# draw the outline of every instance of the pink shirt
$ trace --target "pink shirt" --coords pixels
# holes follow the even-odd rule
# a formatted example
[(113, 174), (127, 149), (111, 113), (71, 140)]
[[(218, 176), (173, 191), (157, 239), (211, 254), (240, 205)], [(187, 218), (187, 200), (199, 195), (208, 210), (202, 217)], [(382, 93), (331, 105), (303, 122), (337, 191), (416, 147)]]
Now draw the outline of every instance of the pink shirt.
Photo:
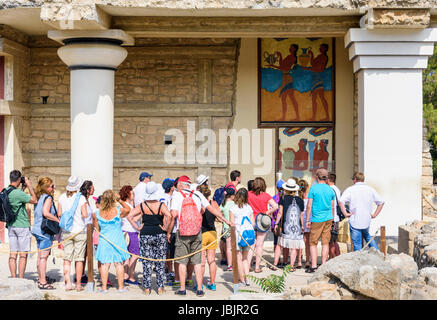
[(253, 211), (254, 216), (255, 220), (258, 213), (264, 213), (269, 210), (268, 209), (268, 203), (272, 198), (268, 193), (264, 192), (263, 192), (258, 195), (256, 195), (253, 191), (249, 191), (248, 195), (249, 204), (251, 207)]

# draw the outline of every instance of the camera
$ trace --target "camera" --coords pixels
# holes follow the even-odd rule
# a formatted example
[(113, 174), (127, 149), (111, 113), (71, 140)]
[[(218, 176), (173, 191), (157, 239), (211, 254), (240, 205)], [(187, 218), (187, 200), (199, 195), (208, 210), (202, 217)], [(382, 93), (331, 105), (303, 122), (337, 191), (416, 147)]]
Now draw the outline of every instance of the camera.
[(26, 187), (25, 178), (23, 175), (21, 178), (22, 189), (23, 191)]

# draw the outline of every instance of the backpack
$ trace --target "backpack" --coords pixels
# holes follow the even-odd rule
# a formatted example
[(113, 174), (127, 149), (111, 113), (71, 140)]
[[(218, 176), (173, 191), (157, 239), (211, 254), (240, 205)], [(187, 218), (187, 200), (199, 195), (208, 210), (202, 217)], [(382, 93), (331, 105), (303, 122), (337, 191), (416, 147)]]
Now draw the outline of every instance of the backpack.
[(17, 215), (17, 213), (12, 210), (9, 199), (9, 194), (15, 189), (17, 189), (15, 187), (11, 187), (8, 191), (5, 187), (1, 192), (0, 195), (0, 221), (5, 222), (9, 224), (13, 223), (16, 219)]
[(69, 232), (72, 228), (74, 215), (78, 205), (80, 197), (81, 197), (81, 193), (77, 193), (73, 206), (68, 210), (62, 213), (62, 215), (60, 219), (59, 226), (61, 228), (65, 231)]
[(216, 189), (213, 196), (213, 200), (216, 201), (219, 206), (221, 205), (224, 199), (224, 197), (225, 187), (221, 186), (220, 188)]
[(252, 224), (249, 218), (250, 217), (244, 216), (242, 220), (241, 225), (239, 228), (238, 241), (238, 245), (241, 247), (247, 247), (248, 243), (251, 247), (255, 242), (255, 232)]
[(184, 198), (182, 204), (179, 217), (179, 234), (182, 236), (191, 236), (196, 235), (200, 232), (202, 224), (202, 215), (199, 211), (192, 197), (194, 192), (192, 190), (188, 196), (181, 192)]

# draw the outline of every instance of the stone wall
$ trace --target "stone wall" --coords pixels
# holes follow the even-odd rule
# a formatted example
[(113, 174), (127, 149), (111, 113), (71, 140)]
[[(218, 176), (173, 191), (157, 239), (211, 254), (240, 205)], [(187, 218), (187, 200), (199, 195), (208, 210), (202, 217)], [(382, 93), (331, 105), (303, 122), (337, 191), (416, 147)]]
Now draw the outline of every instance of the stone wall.
[(434, 209), (437, 207), (437, 190), (433, 183), (433, 165), (432, 158), (430, 152), (430, 147), (429, 143), (426, 139), (427, 133), (426, 127), (424, 127), (423, 132), (423, 142), (422, 165), (422, 200), (423, 216), (432, 217), (437, 218), (437, 210)]
[[(203, 173), (211, 176), (212, 184), (219, 185), (226, 183), (228, 172), (227, 164), (201, 165), (197, 163), (193, 164), (169, 164), (164, 161), (165, 144), (164, 135), (168, 129), (179, 129), (185, 136), (185, 157), (194, 150), (188, 150), (186, 136), (188, 120), (195, 125), (195, 130), (203, 128), (213, 129), (218, 138), (220, 129), (231, 128), (233, 117), (237, 61), (239, 45), (239, 39), (199, 39), (137, 38), (135, 47), (127, 47), (128, 55), (115, 74), (114, 145), (114, 189), (126, 184), (136, 185), (140, 171), (148, 170), (154, 174), (154, 180), (159, 182), (166, 178), (186, 174), (195, 179), (198, 174)], [(70, 136), (69, 89), (70, 73), (67, 67), (57, 56), (57, 45), (34, 36), (32, 43), (29, 70), (30, 89), (28, 93), (28, 100), (31, 105), (31, 122), (23, 128), (22, 145), (25, 161), (25, 173), (34, 177), (35, 183), (38, 176), (48, 175), (54, 178), (58, 188), (62, 191), (70, 173)], [(42, 96), (47, 96), (47, 104), (43, 104)], [(217, 154), (221, 145), (216, 142)], [(173, 136), (173, 143), (181, 143)], [(203, 142), (198, 140), (197, 145)]]

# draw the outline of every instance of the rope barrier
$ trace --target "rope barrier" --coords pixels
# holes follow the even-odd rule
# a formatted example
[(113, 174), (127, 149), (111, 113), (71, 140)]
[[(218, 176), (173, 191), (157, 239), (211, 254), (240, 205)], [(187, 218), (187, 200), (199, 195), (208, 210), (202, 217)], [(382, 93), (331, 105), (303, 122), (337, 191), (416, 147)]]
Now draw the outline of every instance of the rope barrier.
[(379, 227), (375, 234), (370, 240), (370, 241), (366, 243), (366, 245), (360, 250), (364, 250), (374, 239), (378, 233), (380, 231), (381, 227)]
[(47, 248), (42, 249), (38, 249), (34, 251), (25, 252), (9, 251), (1, 251), (0, 249), (0, 253), (21, 253), (32, 254), (44, 251), (50, 250), (55, 247), (65, 243), (65, 242), (70, 240), (74, 238), (78, 235), (84, 231), (85, 230), (82, 230), (80, 231), (66, 239), (61, 242), (59, 242)]
[(202, 248), (190, 254), (183, 256), (175, 258), (161, 259), (156, 259), (145, 257), (131, 253), (121, 248), (120, 247), (109, 240), (104, 236), (95, 228), (94, 229), (99, 235), (100, 236), (107, 241), (113, 246), (119, 250), (128, 254), (134, 257), (136, 257), (143, 260), (153, 261), (157, 262), (162, 261), (166, 262), (171, 261), (175, 261), (190, 257), (198, 253), (208, 249), (212, 245), (220, 240), (226, 232), (218, 236), (216, 240), (215, 240), (205, 247)]

